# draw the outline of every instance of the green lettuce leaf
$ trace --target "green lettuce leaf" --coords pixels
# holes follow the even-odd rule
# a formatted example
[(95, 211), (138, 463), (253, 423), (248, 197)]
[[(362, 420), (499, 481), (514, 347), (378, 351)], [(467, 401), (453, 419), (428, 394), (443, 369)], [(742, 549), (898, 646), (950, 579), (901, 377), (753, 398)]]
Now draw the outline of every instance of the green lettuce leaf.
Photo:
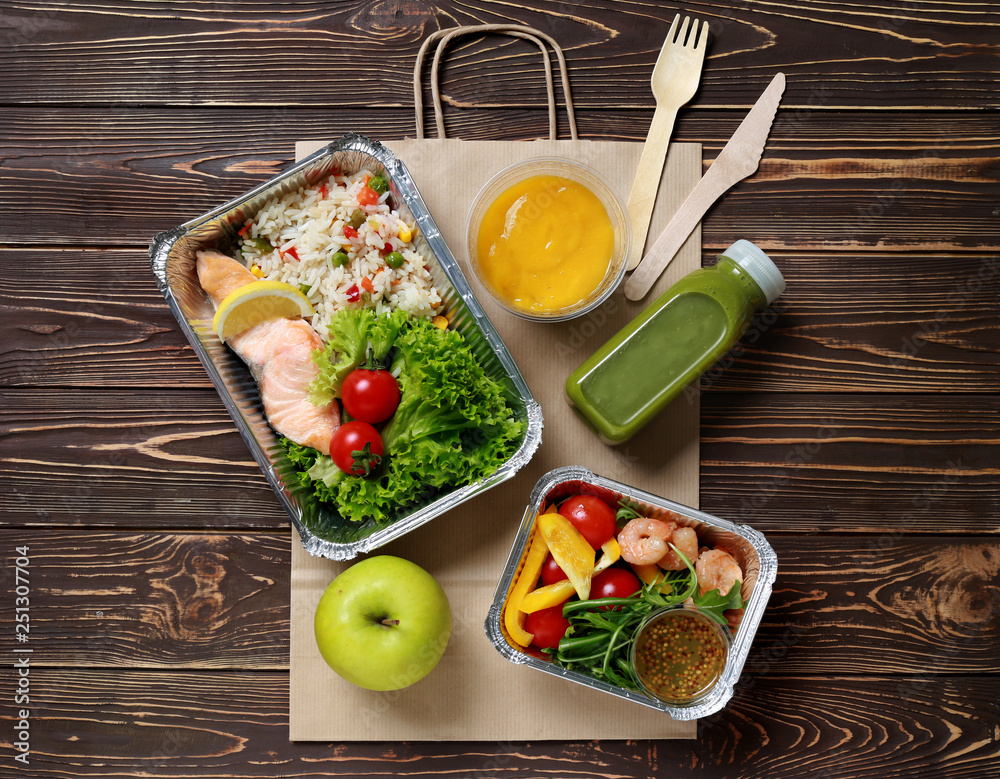
[(380, 316), (367, 309), (345, 309), (332, 318), (328, 327), (329, 339), (326, 348), (314, 352), (313, 358), (320, 370), (319, 375), (310, 388), (310, 398), (316, 405), (324, 405), (339, 396), (340, 387), (347, 374), (370, 359), (376, 362), (384, 362), (401, 329), (406, 327), (409, 317), (405, 312), (399, 311)]
[(504, 388), (485, 374), (460, 333), (439, 329), (426, 319), (415, 318), (399, 311), (377, 316), (369, 310), (344, 309), (334, 314), (329, 327), (330, 339), (325, 349), (313, 355), (320, 373), (310, 390), (315, 401), (337, 397), (341, 383), (349, 372), (370, 358), (388, 365), (400, 383), (401, 399), (397, 410), (381, 430), (386, 453), (375, 472), (366, 477), (353, 476), (338, 469), (331, 458), (316, 453), (310, 458), (296, 451), (299, 483), (308, 486), (316, 497), (343, 518), (353, 523), (387, 524), (408, 507), (428, 500), (438, 494), (492, 475), (519, 448), (526, 422), (515, 419)]

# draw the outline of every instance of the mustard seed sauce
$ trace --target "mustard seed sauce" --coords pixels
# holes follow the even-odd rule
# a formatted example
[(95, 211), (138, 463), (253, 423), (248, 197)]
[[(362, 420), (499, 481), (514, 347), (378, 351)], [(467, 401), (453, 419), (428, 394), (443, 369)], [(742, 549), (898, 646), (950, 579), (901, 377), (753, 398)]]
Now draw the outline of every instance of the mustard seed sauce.
[(709, 690), (721, 675), (726, 662), (727, 646), (720, 634), (703, 616), (689, 610), (680, 609), (665, 613), (648, 625), (637, 637), (634, 653), (635, 672), (651, 694), (666, 701), (685, 701), (699, 696)]

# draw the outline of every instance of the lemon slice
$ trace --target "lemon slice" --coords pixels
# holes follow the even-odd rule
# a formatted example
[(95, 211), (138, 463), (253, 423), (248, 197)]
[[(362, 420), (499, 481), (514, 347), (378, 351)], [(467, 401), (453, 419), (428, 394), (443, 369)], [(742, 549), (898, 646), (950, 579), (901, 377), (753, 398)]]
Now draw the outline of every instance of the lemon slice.
[(567, 519), (558, 513), (548, 513), (537, 517), (538, 528), (556, 562), (567, 576), (581, 600), (587, 600), (589, 596), (595, 559), (595, 552), (581, 532)]
[(262, 322), (275, 319), (312, 316), (315, 312), (307, 297), (298, 289), (286, 283), (266, 280), (260, 280), (242, 286), (223, 299), (214, 316), (212, 326), (217, 335), (224, 341)]

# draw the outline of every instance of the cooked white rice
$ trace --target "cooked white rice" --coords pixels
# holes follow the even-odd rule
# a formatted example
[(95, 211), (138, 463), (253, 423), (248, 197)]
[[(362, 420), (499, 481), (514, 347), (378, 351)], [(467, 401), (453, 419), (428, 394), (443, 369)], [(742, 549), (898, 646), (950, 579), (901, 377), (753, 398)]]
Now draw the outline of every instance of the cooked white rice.
[[(376, 204), (361, 206), (356, 197), (372, 173), (363, 170), (350, 176), (334, 175), (319, 183), (268, 201), (254, 219), (245, 222), (241, 243), (242, 261), (260, 278), (284, 282), (303, 289), (316, 311), (311, 324), (325, 341), (328, 336), (327, 324), (334, 312), (348, 305), (363, 306), (380, 313), (400, 308), (418, 316), (433, 316), (441, 304), (441, 298), (434, 286), (424, 259), (414, 248), (415, 226), (406, 223), (387, 203), (389, 192), (383, 193)], [(357, 227), (357, 237), (345, 238), (344, 229), (357, 209), (365, 213), (365, 220)], [(391, 268), (384, 260), (389, 251), (399, 252), (405, 261), (400, 268)], [(348, 254), (349, 262), (341, 267), (334, 267), (330, 259), (338, 250)], [(254, 242), (260, 239), (268, 241), (274, 250), (262, 249)]]

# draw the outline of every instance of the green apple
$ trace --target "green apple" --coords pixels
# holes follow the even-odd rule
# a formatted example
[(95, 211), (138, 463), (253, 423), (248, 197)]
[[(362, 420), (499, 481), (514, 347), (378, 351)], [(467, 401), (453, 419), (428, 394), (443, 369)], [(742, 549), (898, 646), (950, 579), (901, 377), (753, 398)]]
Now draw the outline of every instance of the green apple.
[(446, 648), (451, 632), (451, 612), (446, 595), (438, 582), (425, 570), (412, 562), (395, 556), (382, 555), (366, 559), (349, 567), (333, 580), (322, 595), (315, 613), (314, 626), (316, 641), (323, 658), (334, 671), (349, 682), (366, 689), (384, 691), (400, 689), (416, 682), (428, 674), (438, 663)]

